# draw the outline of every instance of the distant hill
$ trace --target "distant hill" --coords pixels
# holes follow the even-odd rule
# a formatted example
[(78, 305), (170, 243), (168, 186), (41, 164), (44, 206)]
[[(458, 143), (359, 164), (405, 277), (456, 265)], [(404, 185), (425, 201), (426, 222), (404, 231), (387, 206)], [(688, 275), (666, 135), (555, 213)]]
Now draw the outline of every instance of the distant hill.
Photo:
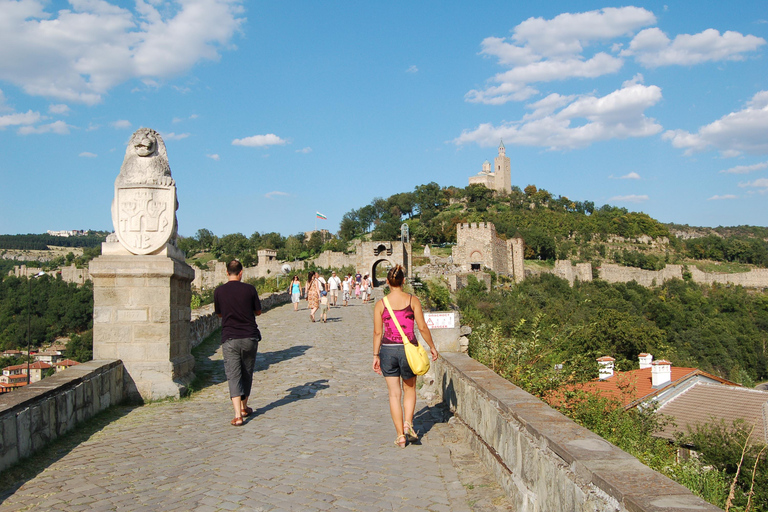
[(89, 247), (96, 247), (106, 240), (107, 232), (101, 232), (89, 231), (88, 235), (63, 237), (64, 236), (54, 236), (46, 234), (32, 234), (0, 235), (0, 250), (48, 250), (51, 246), (60, 247), (78, 247), (82, 248)]
[(341, 220), (339, 237), (348, 240), (369, 232), (374, 240), (399, 239), (401, 223), (408, 223), (412, 241), (419, 244), (448, 244), (456, 242), (456, 224), (468, 222), (493, 222), (500, 237), (507, 238), (521, 236), (526, 242), (526, 259), (590, 261), (597, 264), (607, 261), (649, 269), (663, 268), (667, 263), (686, 263), (688, 259), (768, 267), (768, 228), (752, 226), (702, 228), (673, 224), (664, 224), (643, 213), (609, 205), (597, 206), (592, 201), (574, 201), (564, 196), (556, 196), (531, 184), (523, 190), (515, 186), (509, 195), (499, 195), (481, 185), (471, 185), (465, 188), (443, 187), (434, 182), (416, 187), (413, 192), (398, 193), (387, 198), (376, 198), (368, 205), (346, 213)]

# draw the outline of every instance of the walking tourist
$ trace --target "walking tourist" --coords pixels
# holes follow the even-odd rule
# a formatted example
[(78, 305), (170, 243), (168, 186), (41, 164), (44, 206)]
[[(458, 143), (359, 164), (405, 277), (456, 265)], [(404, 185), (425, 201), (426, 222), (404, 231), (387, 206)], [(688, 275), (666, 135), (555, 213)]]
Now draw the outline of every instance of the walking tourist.
[(319, 309), (322, 323), (327, 323), (327, 315), (329, 308), (329, 302), (328, 293), (324, 290), (320, 292), (320, 300)]
[(291, 300), (295, 311), (298, 311), (299, 302), (301, 297), (301, 283), (298, 275), (294, 275), (290, 285)]
[(363, 279), (361, 283), (362, 299), (363, 304), (367, 304), (370, 300), (370, 296), (372, 293), (371, 282), (368, 275), (366, 274)]
[(328, 281), (328, 285), (330, 298), (330, 306), (337, 306), (338, 296), (341, 286), (341, 281), (334, 270), (331, 276)]
[(256, 354), (261, 335), (254, 317), (261, 314), (261, 305), (255, 286), (242, 282), (243, 266), (239, 261), (233, 260), (227, 264), (228, 281), (214, 290), (214, 303), (215, 313), (221, 318), (222, 330), (221, 336), (224, 365), (235, 416), (231, 422), (232, 426), (242, 426), (244, 417), (251, 415), (254, 411), (247, 405), (251, 391)]
[(305, 288), (305, 296), (308, 302), (308, 307), (310, 311), (310, 318), (312, 322), (315, 322), (315, 313), (319, 307), (319, 284), (316, 279), (316, 274), (312, 271), (308, 271), (308, 279)]
[(315, 272), (315, 275), (318, 282), (319, 287), (319, 291), (327, 291), (328, 289), (327, 283), (325, 279), (321, 274), (320, 272)]
[(355, 276), (355, 297), (359, 299), (360, 298), (361, 290), (362, 275), (358, 272)]
[[(397, 435), (394, 444), (403, 449), (409, 441), (418, 441), (418, 436), (413, 427), (413, 419), (416, 403), (416, 376), (411, 370), (405, 355), (404, 341), (382, 300), (378, 300), (374, 309), (373, 355), (373, 371), (384, 376), (388, 390), (390, 411)], [(437, 360), (438, 354), (425, 321), (421, 304), (417, 297), (403, 292), (404, 270), (400, 264), (388, 270), (387, 279), (390, 289), (388, 299), (396, 318), (410, 343), (417, 344), (413, 325), (417, 325), (422, 337), (429, 347), (433, 361)]]
[(352, 279), (351, 274), (347, 274), (344, 279), (342, 284), (343, 296), (343, 306), (347, 306), (350, 299), (350, 295), (351, 283)]

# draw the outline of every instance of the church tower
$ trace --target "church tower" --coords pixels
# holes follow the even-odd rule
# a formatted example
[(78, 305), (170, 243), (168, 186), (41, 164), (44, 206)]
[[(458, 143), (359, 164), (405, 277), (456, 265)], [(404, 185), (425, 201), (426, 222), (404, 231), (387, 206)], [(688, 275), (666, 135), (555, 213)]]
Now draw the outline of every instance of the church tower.
[(510, 158), (506, 156), (504, 142), (500, 140), (500, 144), (498, 150), (498, 155), (494, 160), (494, 166), (493, 171), (495, 175), (494, 186), (493, 188), (498, 192), (507, 193), (511, 193), (511, 165)]

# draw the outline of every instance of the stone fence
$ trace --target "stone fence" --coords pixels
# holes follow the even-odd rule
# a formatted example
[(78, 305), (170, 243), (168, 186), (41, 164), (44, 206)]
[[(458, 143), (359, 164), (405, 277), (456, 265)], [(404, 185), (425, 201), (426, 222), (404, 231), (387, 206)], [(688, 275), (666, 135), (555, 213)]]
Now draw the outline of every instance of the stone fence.
[[(222, 325), (220, 319), (214, 312), (214, 304), (209, 304), (191, 311), (190, 340), (190, 347), (193, 348), (198, 345)], [(287, 292), (274, 293), (264, 294), (260, 299), (263, 311), (290, 301), (290, 294)]]
[(437, 391), (466, 427), (465, 431), (473, 450), (494, 473), (519, 512), (549, 511), (644, 512), (715, 512), (721, 510), (695, 496), (687, 489), (644, 465), (640, 461), (559, 413), (540, 400), (502, 378), (483, 365), (460, 353), (441, 352), (441, 357), (434, 365)]
[(123, 366), (121, 361), (92, 361), (69, 368), (48, 378), (12, 392), (0, 395), (0, 472), (19, 460), (30, 455), (58, 437), (73, 429), (77, 425), (109, 407), (120, 403), (123, 398)]

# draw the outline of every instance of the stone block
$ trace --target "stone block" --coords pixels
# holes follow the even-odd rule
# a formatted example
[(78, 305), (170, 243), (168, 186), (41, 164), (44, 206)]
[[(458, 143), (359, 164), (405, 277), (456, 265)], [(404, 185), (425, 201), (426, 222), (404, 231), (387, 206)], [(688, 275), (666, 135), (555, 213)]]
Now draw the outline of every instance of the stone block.
[(131, 303), (144, 307), (149, 306), (158, 306), (168, 308), (171, 304), (171, 298), (167, 291), (166, 291), (152, 287), (135, 287), (131, 289)]
[(28, 457), (32, 452), (32, 441), (31, 437), (32, 427), (31, 416), (32, 416), (29, 406), (17, 412), (16, 415), (17, 450), (19, 458)]
[(74, 389), (69, 389), (60, 393), (55, 396), (56, 404), (56, 435), (60, 436), (67, 432), (75, 426), (75, 394)]
[(94, 307), (93, 318), (93, 323), (109, 323), (113, 321), (112, 314), (113, 312), (113, 308), (109, 306), (104, 306), (100, 307)]
[(99, 357), (100, 359), (109, 358), (113, 358), (106, 356), (96, 356), (98, 349), (98, 345), (105, 343), (130, 343), (132, 340), (132, 329), (130, 325), (117, 325), (113, 323), (111, 324), (94, 324), (94, 340), (99, 339), (99, 343), (94, 342), (94, 357)]
[(2, 442), (2, 446), (0, 446), (0, 472), (14, 463), (19, 459), (17, 424), (17, 415), (13, 412), (7, 412), (0, 416), (0, 439)]
[(133, 333), (133, 342), (136, 343), (150, 343), (148, 344), (160, 343), (170, 344), (171, 340), (170, 334), (171, 332), (171, 327), (167, 324), (162, 324), (142, 323), (134, 326)]
[(161, 306), (154, 306), (150, 308), (150, 321), (153, 323), (171, 323), (171, 312), (169, 308)]

